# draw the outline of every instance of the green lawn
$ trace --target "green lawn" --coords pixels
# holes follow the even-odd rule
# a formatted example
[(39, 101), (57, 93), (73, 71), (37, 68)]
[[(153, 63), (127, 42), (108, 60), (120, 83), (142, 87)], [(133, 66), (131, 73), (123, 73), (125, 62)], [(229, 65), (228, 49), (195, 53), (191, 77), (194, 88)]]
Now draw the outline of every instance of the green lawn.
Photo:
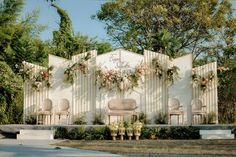
[(77, 140), (69, 140), (56, 144), (59, 146), (65, 146), (83, 149), (95, 150), (99, 150), (109, 152), (126, 156), (165, 156), (172, 157), (176, 156), (195, 157), (195, 156), (202, 157), (213, 157), (217, 156), (228, 157), (236, 156), (236, 140), (146, 140), (134, 141), (136, 140), (128, 141), (129, 140), (121, 141), (119, 140), (115, 141), (105, 140), (97, 141), (91, 140), (93, 141)]

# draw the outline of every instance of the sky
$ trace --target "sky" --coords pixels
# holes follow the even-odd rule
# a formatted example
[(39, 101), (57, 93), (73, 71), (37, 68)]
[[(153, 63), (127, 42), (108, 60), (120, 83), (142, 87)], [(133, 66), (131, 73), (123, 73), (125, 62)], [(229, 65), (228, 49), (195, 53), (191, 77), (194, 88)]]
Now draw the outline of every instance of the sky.
[[(101, 5), (106, 2), (108, 1), (106, 0), (57, 0), (56, 2), (62, 9), (66, 10), (70, 17), (72, 21), (73, 28), (75, 35), (78, 31), (79, 32), (90, 37), (96, 37), (100, 40), (108, 40), (108, 36), (106, 34), (106, 30), (104, 29), (105, 25), (103, 23), (96, 20), (91, 20), (91, 16), (96, 14), (100, 9)], [(22, 14), (23, 17), (26, 14), (31, 12), (36, 9), (39, 9), (40, 11), (38, 22), (39, 24), (46, 25), (47, 29), (39, 35), (43, 40), (52, 39), (52, 33), (54, 30), (58, 30), (59, 26), (60, 18), (58, 14), (57, 13), (56, 9), (50, 6), (50, 3), (45, 0), (25, 0), (25, 5)]]
[[(106, 30), (104, 29), (105, 25), (101, 22), (94, 20), (91, 19), (91, 16), (96, 14), (100, 9), (101, 5), (106, 2), (112, 0), (57, 0), (56, 3), (62, 8), (67, 11), (72, 21), (73, 28), (74, 32), (75, 33), (79, 32), (90, 37), (98, 37), (96, 38), (102, 41), (108, 41), (108, 37), (106, 33)], [(52, 33), (54, 30), (58, 30), (58, 25), (60, 21), (60, 17), (57, 13), (56, 9), (50, 6), (50, 3), (45, 0), (25, 0), (25, 6), (22, 13), (22, 16), (26, 14), (31, 12), (36, 9), (39, 9), (40, 11), (38, 22), (39, 24), (46, 25), (47, 29), (43, 32), (39, 35), (43, 40), (52, 39)], [(233, 4), (233, 6), (236, 10), (236, 0), (232, 0)]]

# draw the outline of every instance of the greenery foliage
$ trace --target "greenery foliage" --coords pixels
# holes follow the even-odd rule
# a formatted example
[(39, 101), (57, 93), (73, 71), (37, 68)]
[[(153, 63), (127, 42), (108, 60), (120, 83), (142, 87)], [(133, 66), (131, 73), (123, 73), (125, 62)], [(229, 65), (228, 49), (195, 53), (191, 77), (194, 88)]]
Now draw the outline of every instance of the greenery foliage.
[(143, 112), (140, 112), (139, 115), (138, 119), (141, 123), (146, 124), (150, 124), (151, 122), (149, 118), (148, 120), (147, 114)]
[(14, 73), (8, 65), (4, 62), (0, 62), (0, 124), (7, 124), (11, 123), (13, 124), (18, 123), (22, 123), (23, 105), (22, 107), (23, 101), (23, 93), (22, 86), (23, 82), (21, 78), (18, 76), (14, 74)]
[(85, 117), (82, 115), (83, 116), (78, 116), (73, 123), (73, 124), (78, 125), (85, 125), (88, 123), (85, 121)]
[(56, 129), (55, 134), (55, 138), (65, 139), (78, 140), (107, 140), (111, 139), (110, 135), (110, 131), (108, 127), (107, 126), (103, 127), (86, 127), (80, 126), (82, 127), (74, 128), (69, 129), (71, 128), (60, 127)]
[(94, 17), (106, 24), (107, 33), (111, 38), (114, 41), (118, 43), (125, 48), (137, 52), (142, 52), (146, 49), (166, 54), (173, 57), (183, 54), (183, 52), (193, 53), (195, 58), (204, 54), (208, 55), (209, 49), (220, 50), (217, 45), (222, 38), (217, 38), (222, 34), (221, 31), (229, 34), (236, 30), (229, 29), (231, 28), (235, 28), (236, 21), (233, 15), (233, 9), (230, 1), (211, 0), (213, 1), (205, 0), (198, 1), (192, 0), (181, 0), (183, 1), (175, 0), (170, 1), (156, 0), (118, 0), (114, 1), (110, 1), (103, 4), (100, 11)]
[[(188, 127), (184, 126), (178, 126), (176, 127), (143, 127), (141, 130), (141, 134), (140, 138), (143, 139), (199, 139), (200, 137), (199, 133), (199, 129), (189, 126)], [(81, 127), (72, 128), (60, 127), (56, 129), (55, 134), (55, 138), (65, 139), (78, 140), (111, 140), (111, 136), (109, 127), (108, 126), (94, 127), (87, 127), (79, 126)], [(129, 136), (125, 135), (125, 139), (129, 138), (127, 137)]]
[(36, 115), (30, 115), (32, 116), (27, 116), (25, 120), (26, 125), (27, 124), (34, 125), (37, 123), (37, 119)]
[(219, 119), (219, 123), (229, 124), (234, 123), (236, 123), (236, 80), (236, 62), (234, 61), (235, 62), (232, 66), (228, 66), (231, 68), (227, 70), (222, 72), (219, 71), (219, 82), (220, 86), (218, 88), (218, 96), (219, 94), (218, 100), (219, 98), (218, 107), (218, 111), (219, 111), (218, 115)]
[(166, 113), (161, 112), (157, 113), (154, 117), (154, 123), (157, 124), (167, 124), (168, 122), (168, 117)]
[(97, 125), (104, 125), (105, 123), (104, 122), (105, 118), (105, 114), (102, 112), (96, 113), (98, 112), (94, 113), (93, 117), (92, 124)]
[(112, 48), (110, 44), (106, 42), (100, 42), (96, 41), (96, 38), (90, 38), (87, 36), (83, 36), (79, 33), (76, 35), (74, 35), (72, 27), (72, 23), (70, 18), (66, 11), (64, 10), (54, 3), (51, 3), (52, 7), (56, 8), (58, 13), (60, 17), (60, 21), (59, 30), (53, 32), (53, 46), (52, 44), (53, 49), (52, 53), (58, 56), (70, 59), (72, 55), (78, 54), (84, 52), (95, 49), (97, 49), (99, 54), (112, 50)]
[(203, 118), (203, 124), (215, 124), (216, 122), (216, 113), (214, 112), (210, 112), (205, 116)]
[(88, 70), (88, 65), (87, 61), (91, 58), (91, 54), (89, 53), (88, 52), (86, 56), (82, 58), (78, 61), (70, 66), (67, 67), (64, 72), (64, 77), (63, 81), (72, 84), (74, 83), (74, 77), (77, 73), (75, 72), (79, 72), (79, 71), (83, 73), (83, 74), (87, 74), (89, 69)]
[(194, 69), (193, 72), (192, 76), (193, 84), (198, 87), (203, 91), (204, 91), (210, 86), (212, 82), (215, 77), (215, 75), (213, 71), (209, 71), (207, 75), (207, 76), (204, 77), (197, 74), (196, 73)]

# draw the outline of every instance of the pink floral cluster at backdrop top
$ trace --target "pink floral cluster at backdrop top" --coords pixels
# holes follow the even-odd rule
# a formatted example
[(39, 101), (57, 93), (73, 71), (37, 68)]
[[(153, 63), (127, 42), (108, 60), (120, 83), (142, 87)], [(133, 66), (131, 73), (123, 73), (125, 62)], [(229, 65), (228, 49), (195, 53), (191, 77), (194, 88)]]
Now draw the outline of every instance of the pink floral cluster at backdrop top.
[(114, 90), (122, 91), (126, 91), (131, 90), (135, 87), (138, 87), (140, 83), (144, 81), (144, 77), (148, 72), (149, 69), (147, 65), (143, 64), (140, 64), (136, 66), (134, 71), (128, 70), (123, 70), (103, 69), (101, 67), (97, 67), (96, 74), (96, 83), (99, 84), (99, 89), (106, 88), (104, 89), (116, 91)]
[(154, 58), (151, 63), (151, 65), (144, 64), (142, 63), (136, 66), (134, 70), (135, 71), (128, 70), (124, 70), (102, 69), (101, 67), (97, 67), (96, 76), (96, 83), (99, 84), (99, 89), (106, 88), (104, 89), (116, 91), (115, 90), (126, 92), (125, 91), (133, 90), (135, 87), (139, 87), (144, 81), (145, 75), (150, 75), (148, 74), (154, 73), (158, 75), (160, 79), (165, 75), (167, 82), (168, 80), (168, 84), (172, 85), (173, 84), (175, 80), (179, 78), (178, 74), (179, 68), (175, 66), (168, 68), (165, 70), (158, 59), (159, 58)]
[(68, 83), (73, 84), (74, 82), (74, 76), (75, 76), (77, 72), (81, 71), (84, 75), (88, 73), (89, 69), (88, 70), (88, 65), (87, 61), (91, 58), (91, 54), (89, 53), (87, 53), (87, 55), (79, 60), (79, 61), (67, 67), (64, 72), (64, 77), (63, 81), (66, 83)]
[(213, 71), (209, 71), (206, 75), (207, 76), (202, 76), (196, 73), (195, 69), (193, 69), (192, 72), (192, 76), (193, 84), (195, 87), (199, 87), (202, 91), (206, 91), (207, 87), (208, 89), (209, 87), (212, 83), (212, 82), (215, 77), (215, 75)]
[(53, 67), (51, 66), (45, 69), (37, 70), (32, 66), (28, 65), (24, 62), (23, 63), (22, 67), (17, 67), (19, 68), (19, 72), (23, 77), (24, 80), (28, 80), (31, 85), (32, 89), (38, 91), (43, 88), (46, 87), (51, 87), (52, 84), (51, 79), (52, 75), (51, 71), (53, 70)]
[(159, 78), (162, 78), (164, 74), (165, 76), (166, 74), (166, 80), (167, 80), (169, 85), (171, 85), (175, 82), (174, 81), (179, 79), (179, 68), (177, 66), (173, 66), (169, 68), (165, 69), (164, 70), (163, 64), (162, 66), (158, 58), (156, 57), (157, 58), (153, 58), (151, 64), (151, 68), (154, 73), (158, 75)]

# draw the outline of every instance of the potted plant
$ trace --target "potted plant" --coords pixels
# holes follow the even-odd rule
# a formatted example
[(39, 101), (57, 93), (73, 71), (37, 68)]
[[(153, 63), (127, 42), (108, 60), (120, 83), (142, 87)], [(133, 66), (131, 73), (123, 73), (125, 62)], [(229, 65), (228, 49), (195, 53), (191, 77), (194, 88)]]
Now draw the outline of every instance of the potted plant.
[(133, 128), (131, 123), (129, 123), (126, 129), (126, 130), (129, 140), (131, 140), (133, 135)]
[(109, 128), (111, 132), (112, 139), (115, 140), (116, 140), (117, 133), (118, 129), (118, 125), (114, 122), (110, 125), (109, 124)]
[(120, 122), (118, 126), (119, 126), (118, 129), (118, 134), (119, 134), (121, 138), (120, 138), (122, 141), (125, 134), (125, 128), (123, 122)]
[(139, 137), (141, 134), (142, 123), (138, 121), (136, 121), (133, 125), (134, 133), (136, 141), (137, 140), (139, 140)]
[(216, 122), (216, 113), (214, 112), (210, 112), (209, 114), (208, 112), (207, 118), (208, 124), (215, 124)]

